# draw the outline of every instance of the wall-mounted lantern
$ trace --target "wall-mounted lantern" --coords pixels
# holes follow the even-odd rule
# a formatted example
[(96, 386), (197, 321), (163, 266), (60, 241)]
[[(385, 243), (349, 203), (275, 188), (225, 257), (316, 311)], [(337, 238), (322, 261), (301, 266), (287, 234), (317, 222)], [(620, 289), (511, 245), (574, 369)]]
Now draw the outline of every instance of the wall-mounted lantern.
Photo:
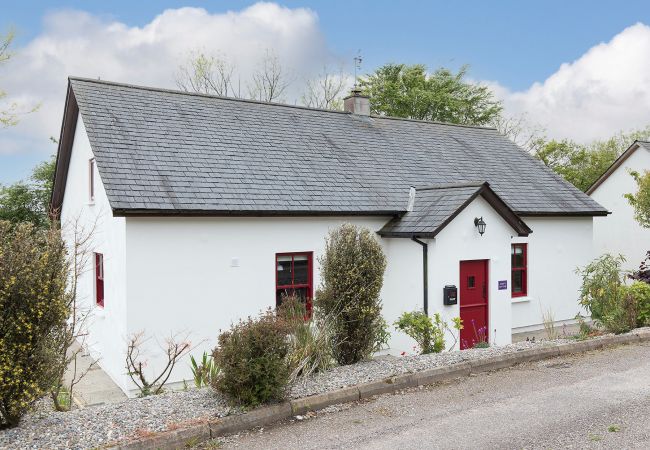
[(480, 235), (482, 236), (484, 233), (486, 228), (486, 224), (482, 217), (478, 218), (476, 218), (474, 219), (474, 223), (477, 228)]

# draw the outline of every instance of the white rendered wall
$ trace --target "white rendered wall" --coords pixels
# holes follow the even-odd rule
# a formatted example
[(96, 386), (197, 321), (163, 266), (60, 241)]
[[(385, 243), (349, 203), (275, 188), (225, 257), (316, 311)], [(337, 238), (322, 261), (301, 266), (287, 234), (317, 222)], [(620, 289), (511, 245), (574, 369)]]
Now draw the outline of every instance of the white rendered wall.
[[(329, 230), (348, 222), (378, 231), (390, 218), (185, 218), (126, 218), (128, 256), (127, 273), (129, 310), (127, 330), (129, 334), (141, 331), (154, 338), (146, 348), (150, 371), (158, 370), (162, 362), (156, 340), (161, 342), (173, 333), (183, 336), (187, 333), (193, 345), (197, 345), (191, 354), (198, 355), (215, 347), (219, 332), (230, 327), (231, 323), (270, 307), (275, 308), (275, 254), (282, 252), (314, 251), (314, 291), (320, 283), (318, 258), (324, 251), (324, 240)], [(192, 379), (187, 357), (177, 367), (170, 381), (175, 382)], [(415, 270), (415, 280), (403, 279), (405, 285), (421, 286), (421, 271)], [(407, 261), (408, 264), (421, 262), (417, 247), (414, 252), (415, 261)], [(394, 263), (387, 248), (389, 274)], [(388, 275), (385, 280), (386, 285), (393, 284)], [(386, 299), (385, 289), (381, 298)]]
[(590, 217), (549, 217), (543, 218), (523, 217), (523, 219), (534, 232), (527, 238), (513, 238), (514, 243), (528, 243), (528, 296), (512, 300), (512, 319), (513, 333), (529, 331), (543, 328), (542, 311), (551, 311), (555, 322), (572, 323), (576, 313), (586, 314), (578, 305), (579, 291), (581, 283), (580, 278), (575, 272), (576, 268), (583, 267), (593, 259), (592, 225), (594, 220)]
[[(492, 208), (482, 197), (478, 197), (451, 222), (429, 245), (429, 313), (439, 312), (448, 321), (461, 315), (459, 305), (463, 301), (460, 289), (460, 261), (471, 260), (488, 260), (488, 318), (489, 342), (493, 345), (503, 345), (511, 342), (510, 267), (510, 251), (511, 237), (516, 234), (508, 224)], [(458, 287), (459, 304), (451, 306), (443, 306), (443, 289), (444, 285), (454, 285)], [(475, 217), (482, 217), (487, 225), (484, 235), (479, 234), (474, 224)], [(498, 280), (508, 280), (508, 290), (498, 290)]]
[(650, 169), (650, 152), (643, 148), (638, 148), (591, 194), (592, 198), (613, 213), (605, 217), (594, 217), (594, 243), (596, 255), (607, 253), (618, 254), (623, 254), (627, 261), (625, 267), (631, 270), (637, 268), (650, 248), (650, 230), (640, 226), (634, 218), (634, 209), (622, 195), (630, 193), (636, 193), (638, 189), (637, 183), (629, 173), (630, 169), (641, 173)]
[[(126, 333), (126, 289), (125, 220), (121, 218), (114, 218), (99, 174), (95, 165), (95, 189), (94, 202), (90, 203), (89, 192), (89, 161), (93, 156), (81, 115), (77, 123), (61, 213), (61, 223), (63, 236), (72, 252), (75, 228), (80, 235), (85, 235), (93, 229), (92, 238), (87, 246), (88, 256), (83, 273), (78, 281), (78, 296), (80, 304), (89, 314), (86, 326), (87, 335), (85, 341), (93, 357), (99, 359), (99, 364), (120, 387), (127, 388), (124, 366), (124, 344), (123, 337)], [(95, 305), (94, 280), (95, 282), (93, 252), (98, 252), (104, 254), (104, 309)]]

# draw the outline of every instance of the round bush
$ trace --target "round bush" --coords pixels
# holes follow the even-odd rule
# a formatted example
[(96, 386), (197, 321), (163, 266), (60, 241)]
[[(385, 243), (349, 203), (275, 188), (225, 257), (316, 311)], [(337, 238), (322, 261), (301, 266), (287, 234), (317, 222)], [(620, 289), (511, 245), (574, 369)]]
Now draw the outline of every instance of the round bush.
[(220, 369), (220, 375), (211, 382), (213, 388), (227, 395), (236, 402), (245, 406), (254, 406), (276, 400), (280, 400), (284, 397), (289, 376), (287, 357), (289, 350), (286, 324), (270, 309), (256, 318), (250, 318), (235, 325), (228, 331), (221, 334), (218, 339), (218, 346), (212, 354), (215, 363)]

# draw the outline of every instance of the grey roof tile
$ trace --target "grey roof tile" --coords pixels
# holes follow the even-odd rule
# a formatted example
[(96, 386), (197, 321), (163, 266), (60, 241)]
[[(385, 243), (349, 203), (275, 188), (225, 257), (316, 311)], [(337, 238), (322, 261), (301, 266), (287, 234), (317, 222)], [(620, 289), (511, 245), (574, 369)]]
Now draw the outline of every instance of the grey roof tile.
[[(176, 212), (209, 211), (247, 211), (301, 213), (352, 212), (367, 214), (405, 211), (409, 187), (472, 180), (486, 180), (503, 201), (518, 214), (603, 214), (606, 210), (493, 129), (378, 117), (360, 117), (345, 113), (215, 97), (72, 78), (70, 82), (112, 207), (125, 210), (151, 208)], [(446, 203), (432, 209), (434, 215), (426, 220), (432, 223), (445, 213)], [(457, 192), (443, 200), (453, 203), (463, 196)]]

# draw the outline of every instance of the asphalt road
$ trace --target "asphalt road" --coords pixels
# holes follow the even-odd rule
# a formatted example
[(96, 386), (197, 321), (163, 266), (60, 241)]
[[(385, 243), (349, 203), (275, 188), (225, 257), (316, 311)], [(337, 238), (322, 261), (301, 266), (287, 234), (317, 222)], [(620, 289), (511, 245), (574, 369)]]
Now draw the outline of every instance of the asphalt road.
[(320, 413), (306, 420), (290, 422), (228, 438), (219, 443), (221, 448), (272, 449), (353, 449), (488, 448), (527, 449), (588, 448), (650, 448), (650, 343), (646, 343), (586, 353), (581, 355), (551, 359), (398, 394), (383, 395), (367, 401)]

